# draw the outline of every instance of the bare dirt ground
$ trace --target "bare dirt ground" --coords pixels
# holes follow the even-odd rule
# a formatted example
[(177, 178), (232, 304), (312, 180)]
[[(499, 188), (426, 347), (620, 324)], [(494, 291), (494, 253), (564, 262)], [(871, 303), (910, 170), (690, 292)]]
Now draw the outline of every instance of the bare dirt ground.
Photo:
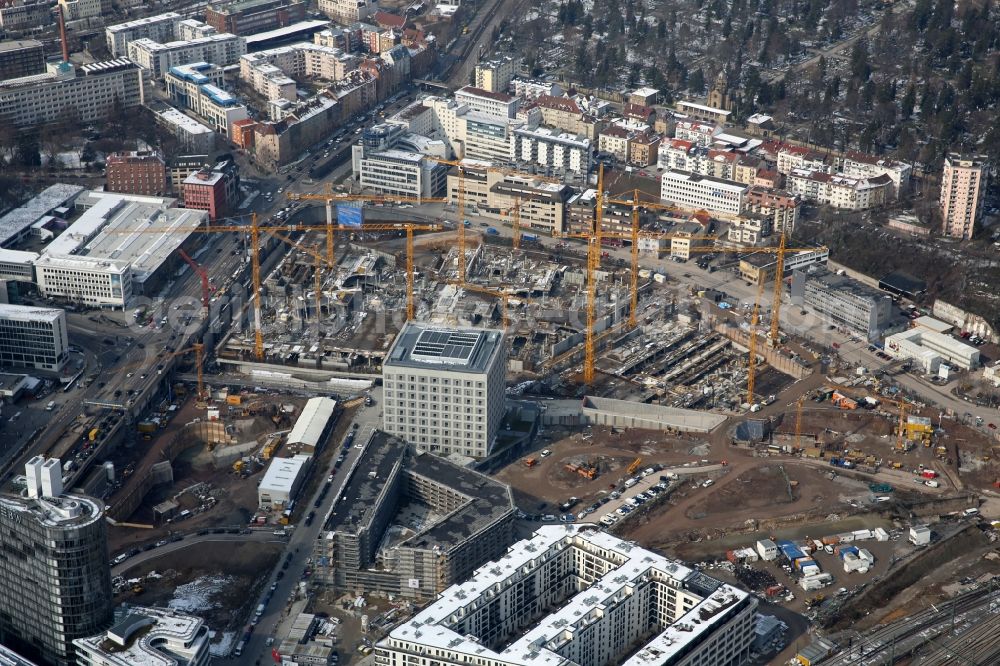
[[(170, 606), (191, 611), (205, 619), (211, 629), (217, 632), (234, 631), (241, 628), (267, 579), (265, 573), (274, 567), (282, 550), (282, 546), (274, 544), (237, 542), (213, 542), (205, 546), (186, 548), (142, 563), (124, 573), (127, 578), (143, 578), (144, 591), (137, 594), (127, 591), (115, 600), (150, 606)], [(160, 578), (148, 578), (149, 572), (156, 572)]]

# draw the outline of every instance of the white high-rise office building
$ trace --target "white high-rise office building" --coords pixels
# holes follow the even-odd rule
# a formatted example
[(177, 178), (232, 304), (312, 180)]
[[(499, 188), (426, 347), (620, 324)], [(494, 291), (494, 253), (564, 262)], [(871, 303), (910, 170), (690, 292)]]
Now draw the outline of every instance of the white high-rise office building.
[(504, 411), (506, 349), (503, 331), (482, 329), (450, 329), (409, 322), (398, 335), (383, 365), (383, 429), (422, 449), (437, 453), (482, 457), (488, 455), (493, 445)]

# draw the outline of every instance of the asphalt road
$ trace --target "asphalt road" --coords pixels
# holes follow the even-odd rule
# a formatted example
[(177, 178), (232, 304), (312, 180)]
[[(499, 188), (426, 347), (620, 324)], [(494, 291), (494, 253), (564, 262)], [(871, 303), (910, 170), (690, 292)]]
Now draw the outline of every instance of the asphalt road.
[[(279, 625), (284, 618), (287, 606), (292, 599), (299, 581), (304, 580), (303, 573), (306, 567), (306, 562), (312, 555), (314, 545), (336, 500), (340, 498), (351, 469), (365, 452), (355, 446), (347, 451), (347, 456), (340, 468), (316, 469), (313, 473), (325, 477), (333, 473), (333, 487), (317, 509), (312, 508), (321, 490), (322, 483), (313, 497), (304, 498), (316, 516), (311, 525), (300, 524), (293, 529), (284, 552), (294, 554), (287, 570), (281, 569), (282, 557), (277, 568), (269, 577), (268, 582), (276, 585), (271, 600), (257, 624), (249, 642), (244, 648), (240, 657), (216, 658), (217, 663), (250, 664), (260, 658), (260, 663), (271, 663), (270, 648), (266, 646), (266, 638), (273, 637), (278, 643), (283, 637), (276, 634)], [(353, 421), (359, 424), (357, 442), (367, 442), (364, 434), (379, 426), (381, 394), (380, 389), (374, 389), (372, 393), (376, 403), (371, 407), (360, 407), (356, 413)], [(326, 446), (340, 447), (341, 441), (329, 441)], [(278, 581), (277, 573), (282, 570), (285, 574)]]
[(124, 575), (133, 568), (150, 560), (197, 545), (227, 542), (244, 542), (284, 543), (286, 539), (274, 536), (272, 527), (267, 529), (253, 529), (250, 534), (222, 534), (192, 535), (185, 537), (182, 541), (170, 542), (164, 545), (149, 550), (145, 550), (121, 563), (111, 567), (111, 576)]

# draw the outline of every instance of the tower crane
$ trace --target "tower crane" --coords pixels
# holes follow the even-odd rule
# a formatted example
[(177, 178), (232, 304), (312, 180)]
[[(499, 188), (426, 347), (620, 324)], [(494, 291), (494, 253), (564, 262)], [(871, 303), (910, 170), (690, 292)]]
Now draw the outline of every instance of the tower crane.
[[(380, 195), (356, 195), (333, 193), (332, 188), (328, 183), (327, 192), (322, 194), (296, 193), (288, 192), (285, 196), (291, 201), (321, 201), (326, 203), (326, 227), (327, 231), (326, 244), (326, 260), (329, 265), (333, 265), (334, 232), (333, 207), (335, 203), (340, 202), (399, 203), (422, 203), (447, 202), (447, 198), (416, 197)], [(357, 231), (356, 227), (349, 228)]]
[(178, 254), (192, 269), (199, 277), (201, 282), (202, 298), (202, 304), (206, 316), (209, 308), (211, 287), (209, 277), (207, 271), (193, 260), (183, 249), (178, 248)]
[(754, 306), (750, 322), (748, 348), (749, 352), (748, 367), (747, 398), (747, 403), (752, 405), (754, 402), (757, 358), (757, 329), (759, 322), (759, 310), (760, 302), (763, 291), (763, 282), (759, 282)]
[(775, 279), (770, 332), (770, 346), (777, 347), (779, 343), (779, 317), (782, 297), (783, 293), (784, 263), (786, 248), (786, 234), (782, 231), (776, 254)]
[(517, 197), (515, 204), (504, 212), (506, 216), (512, 218), (513, 224), (513, 240), (512, 238), (513, 249), (517, 250), (520, 249), (521, 234), (520, 233), (520, 211), (521, 199)]
[[(600, 267), (601, 239), (602, 224), (598, 222), (594, 227), (593, 232), (588, 241), (587, 268), (587, 303), (585, 341), (585, 355), (583, 377), (584, 383), (589, 385), (593, 383), (595, 372), (596, 343), (595, 338), (596, 302), (596, 286), (597, 272)], [(596, 220), (602, 220), (604, 199), (603, 194), (603, 176), (604, 166), (602, 162), (599, 168), (596, 199)]]

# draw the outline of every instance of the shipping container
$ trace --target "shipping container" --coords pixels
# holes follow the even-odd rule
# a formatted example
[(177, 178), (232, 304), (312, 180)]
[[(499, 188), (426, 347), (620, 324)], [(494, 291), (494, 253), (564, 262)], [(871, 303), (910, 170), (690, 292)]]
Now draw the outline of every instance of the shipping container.
[(839, 543), (839, 538), (835, 535), (828, 536), (824, 536), (821, 540), (824, 545), (835, 545)]

